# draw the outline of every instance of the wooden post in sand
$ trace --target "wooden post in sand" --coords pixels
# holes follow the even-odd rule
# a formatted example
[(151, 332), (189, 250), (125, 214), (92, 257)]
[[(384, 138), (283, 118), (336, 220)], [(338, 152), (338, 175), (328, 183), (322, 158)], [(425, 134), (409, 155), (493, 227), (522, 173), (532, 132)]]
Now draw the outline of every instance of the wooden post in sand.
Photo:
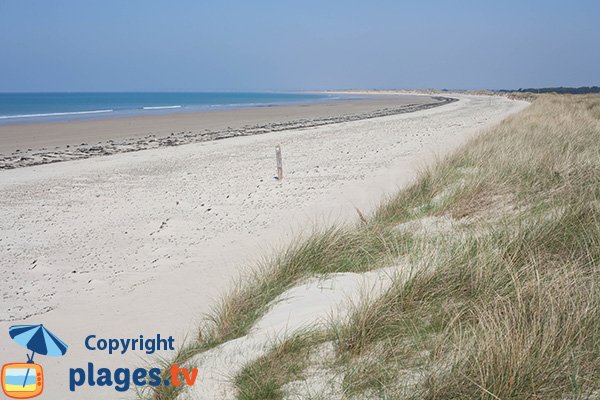
[(276, 151), (277, 171), (277, 177), (280, 182), (283, 178), (282, 158), (280, 145), (276, 145)]

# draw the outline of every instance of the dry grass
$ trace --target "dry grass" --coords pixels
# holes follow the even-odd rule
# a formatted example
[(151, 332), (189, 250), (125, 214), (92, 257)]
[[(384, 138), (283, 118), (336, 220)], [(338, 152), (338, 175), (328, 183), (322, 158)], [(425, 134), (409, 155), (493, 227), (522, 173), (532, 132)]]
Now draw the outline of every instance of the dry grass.
[[(414, 398), (437, 399), (474, 398), (496, 399), (557, 398), (590, 398), (600, 392), (600, 96), (542, 95), (529, 108), (475, 139), (456, 154), (425, 171), (414, 185), (383, 204), (368, 223), (392, 227), (411, 221), (444, 218), (455, 221), (449, 228), (424, 234), (416, 232), (407, 244), (406, 257), (418, 272), (406, 282), (398, 282), (382, 297), (358, 304), (350, 323), (334, 325), (326, 340), (334, 337), (337, 344), (337, 365), (345, 374), (339, 398)], [(290, 358), (290, 354), (275, 352), (267, 356), (275, 366), (274, 357)], [(271, 369), (261, 368), (262, 376), (269, 376)]]
[(411, 384), (411, 397), (436, 399), (465, 398), (507, 399), (585, 397), (600, 390), (600, 122), (597, 112), (600, 96), (540, 96), (531, 107), (468, 144), (462, 151), (428, 171), (416, 185), (382, 207), (377, 214), (379, 221), (398, 222), (460, 181), (460, 189), (426, 210), (425, 215), (449, 215), (460, 221), (467, 218), (470, 223), (458, 231), (422, 238), (418, 253), (413, 255), (415, 263), (426, 263), (427, 267), (405, 284), (395, 286), (380, 300), (361, 305), (351, 323), (340, 327), (340, 354), (350, 359), (377, 349), (383, 362), (371, 366), (363, 375), (381, 375), (382, 370), (388, 371), (383, 393), (385, 398), (405, 397), (407, 392), (389, 371), (400, 371), (411, 366), (425, 348), (429, 355), (421, 381)]
[(302, 372), (308, 367), (311, 350), (314, 346), (326, 340), (326, 336), (318, 333), (304, 332), (295, 335), (274, 346), (272, 351), (245, 367), (236, 378), (235, 383), (239, 393), (238, 398), (242, 400), (274, 400), (281, 399), (283, 395), (282, 386), (294, 380), (302, 378)]
[[(245, 334), (278, 295), (309, 276), (346, 271), (359, 272), (386, 266), (401, 256), (418, 272), (407, 281), (399, 281), (381, 297), (358, 304), (349, 323), (335, 325), (316, 340), (295, 339), (275, 347), (273, 351), (245, 368), (235, 381), (242, 399), (283, 399), (283, 384), (302, 378), (306, 355), (321, 341), (336, 342), (336, 369), (343, 373), (339, 398), (417, 398), (434, 399), (475, 398), (498, 399), (554, 398), (585, 398), (600, 391), (600, 96), (539, 95), (532, 106), (468, 143), (462, 150), (423, 172), (415, 184), (384, 203), (373, 216), (362, 216), (356, 227), (328, 229), (300, 242), (258, 268), (213, 310), (199, 336), (180, 352), (182, 362), (199, 352)], [(436, 231), (435, 224), (426, 233), (396, 228), (412, 221), (431, 221), (437, 218), (453, 222)], [(153, 393), (152, 397), (159, 400), (174, 399), (178, 393)]]

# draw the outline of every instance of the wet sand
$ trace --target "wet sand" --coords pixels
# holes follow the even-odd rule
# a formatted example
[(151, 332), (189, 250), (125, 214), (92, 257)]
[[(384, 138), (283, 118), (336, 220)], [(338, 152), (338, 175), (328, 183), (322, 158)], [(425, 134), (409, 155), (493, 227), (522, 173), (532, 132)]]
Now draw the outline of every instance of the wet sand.
[(409, 112), (447, 103), (449, 98), (407, 95), (375, 96), (371, 98), (344, 100), (302, 104), (258, 107), (198, 112), (181, 112), (163, 115), (126, 117), (64, 122), (38, 122), (0, 125), (0, 169), (6, 169), (134, 151), (199, 142), (285, 130), (311, 127)]

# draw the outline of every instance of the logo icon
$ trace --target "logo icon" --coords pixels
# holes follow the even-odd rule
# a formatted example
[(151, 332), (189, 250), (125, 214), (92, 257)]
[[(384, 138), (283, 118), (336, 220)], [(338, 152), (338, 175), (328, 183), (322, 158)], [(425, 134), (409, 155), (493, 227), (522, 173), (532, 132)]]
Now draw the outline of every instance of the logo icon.
[(41, 365), (34, 363), (33, 359), (36, 353), (49, 356), (61, 356), (66, 353), (68, 346), (48, 330), (42, 324), (38, 325), (17, 325), (9, 328), (9, 335), (14, 341), (32, 351), (32, 355), (27, 355), (27, 363), (9, 363), (2, 366), (1, 377), (2, 388), (6, 396), (17, 399), (26, 399), (38, 396), (42, 393), (44, 384), (43, 371)]

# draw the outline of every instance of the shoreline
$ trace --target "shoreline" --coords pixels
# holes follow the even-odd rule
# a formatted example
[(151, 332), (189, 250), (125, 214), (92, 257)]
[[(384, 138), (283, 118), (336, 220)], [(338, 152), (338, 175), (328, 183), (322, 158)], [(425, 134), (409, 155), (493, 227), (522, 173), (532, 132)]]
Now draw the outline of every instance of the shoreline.
[[(3, 109), (0, 113), (0, 126), (10, 126), (37, 123), (54, 123), (167, 115), (181, 113), (194, 113), (218, 110), (229, 110), (245, 108), (311, 104), (332, 101), (340, 99), (339, 95), (332, 95), (324, 93), (291, 92), (150, 92), (0, 92), (0, 105), (13, 102), (27, 102), (27, 96), (34, 96), (28, 101), (46, 101), (50, 103), (38, 108), (18, 108), (9, 110)], [(77, 102), (91, 99), (99, 100), (97, 104), (85, 102), (84, 107), (78, 107)], [(356, 95), (345, 95), (344, 100), (356, 99)], [(52, 105), (62, 103), (63, 108)], [(293, 98), (287, 96), (298, 96)]]
[[(317, 127), (331, 124), (361, 120), (413, 112), (447, 104), (457, 100), (449, 97), (405, 95), (378, 97), (367, 99), (344, 99), (333, 102), (311, 103), (296, 105), (284, 105), (170, 114), (161, 116), (121, 117), (93, 121), (47, 122), (34, 122), (27, 124), (0, 126), (0, 169), (11, 169), (157, 148), (167, 147), (282, 131)], [(20, 147), (7, 154), (11, 138)], [(39, 136), (39, 131), (43, 131), (54, 140)]]

